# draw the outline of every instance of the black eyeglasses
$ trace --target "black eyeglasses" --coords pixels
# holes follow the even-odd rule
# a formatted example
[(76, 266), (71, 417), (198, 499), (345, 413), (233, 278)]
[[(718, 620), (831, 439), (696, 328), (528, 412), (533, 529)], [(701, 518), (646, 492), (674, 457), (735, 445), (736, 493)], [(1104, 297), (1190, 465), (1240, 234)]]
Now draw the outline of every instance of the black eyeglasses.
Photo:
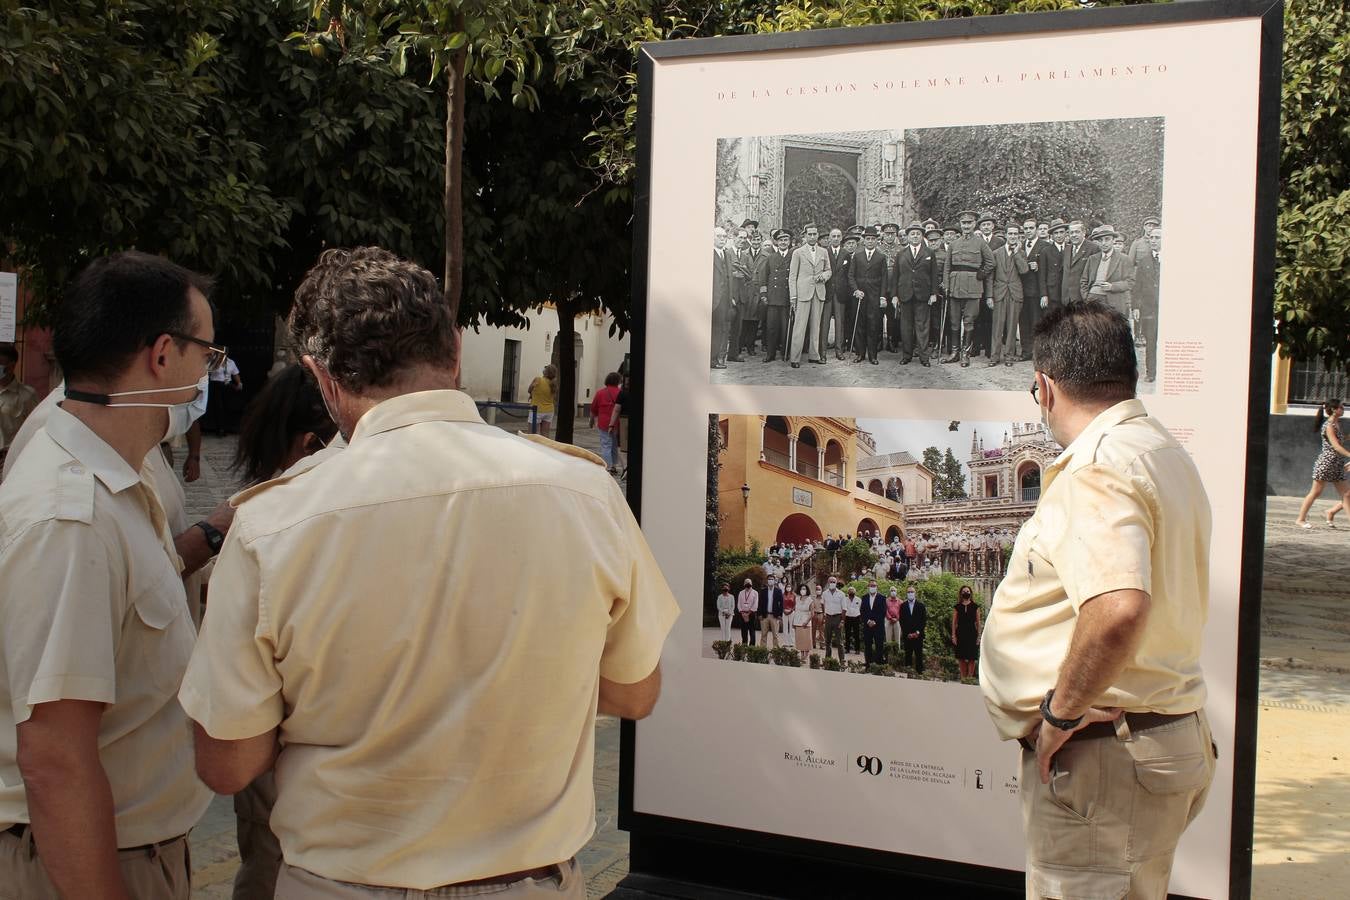
[(205, 348), (209, 351), (207, 363), (209, 370), (215, 370), (224, 365), (227, 359), (227, 348), (223, 346), (216, 346), (205, 340), (189, 335), (177, 332), (165, 332), (171, 337), (189, 342)]

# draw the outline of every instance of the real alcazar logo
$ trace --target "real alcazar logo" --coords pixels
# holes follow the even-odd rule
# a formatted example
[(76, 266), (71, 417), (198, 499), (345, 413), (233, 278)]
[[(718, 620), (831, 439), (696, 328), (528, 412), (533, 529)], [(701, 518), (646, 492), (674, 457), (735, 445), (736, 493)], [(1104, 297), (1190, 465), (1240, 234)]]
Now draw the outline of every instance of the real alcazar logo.
[(785, 751), (783, 755), (785, 761), (800, 767), (818, 769), (831, 769), (837, 767), (837, 760), (821, 756), (813, 750), (808, 748), (798, 752)]

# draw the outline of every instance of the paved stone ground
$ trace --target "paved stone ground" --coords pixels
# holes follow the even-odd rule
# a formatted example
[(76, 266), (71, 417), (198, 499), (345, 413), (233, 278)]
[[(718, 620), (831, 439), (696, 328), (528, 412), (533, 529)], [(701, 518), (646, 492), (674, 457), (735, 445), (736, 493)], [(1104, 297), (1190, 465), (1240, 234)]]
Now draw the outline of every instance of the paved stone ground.
[[(1033, 379), (1031, 362), (1016, 362), (1011, 366), (1001, 365), (990, 367), (988, 357), (974, 357), (967, 369), (956, 363), (940, 364), (934, 360), (928, 367), (921, 366), (916, 359), (905, 365), (899, 365), (903, 355), (882, 350), (878, 355), (878, 364), (854, 363), (851, 352), (841, 361), (830, 351), (825, 365), (810, 364), (804, 354), (800, 369), (793, 369), (786, 361), (763, 362), (763, 355), (742, 358), (741, 362), (727, 362), (727, 369), (710, 369), (710, 382), (716, 384), (790, 386), (920, 388), (955, 390), (992, 390), (1027, 391)], [(1156, 385), (1140, 382), (1138, 391), (1145, 396), (1152, 394)]]
[[(1321, 515), (1330, 505), (1330, 494), (1316, 505), (1309, 521), (1320, 523), (1308, 531), (1292, 525), (1300, 498), (1268, 497), (1262, 625), (1260, 712), (1253, 897), (1298, 899), (1344, 895), (1350, 871), (1350, 737), (1350, 547), (1350, 519), (1338, 530), (1321, 525)], [(604, 716), (596, 724), (597, 831), (579, 857), (588, 878), (588, 896), (603, 897), (628, 873), (628, 837), (616, 828), (619, 745), (618, 721)], [(228, 898), (237, 860), (231, 800), (218, 796), (193, 834), (194, 898)], [(187, 487), (190, 515), (200, 518), (231, 493), (234, 484), (228, 469), (234, 446), (233, 439), (206, 438), (202, 479)], [(583, 426), (576, 431), (577, 444), (598, 451), (598, 433)]]

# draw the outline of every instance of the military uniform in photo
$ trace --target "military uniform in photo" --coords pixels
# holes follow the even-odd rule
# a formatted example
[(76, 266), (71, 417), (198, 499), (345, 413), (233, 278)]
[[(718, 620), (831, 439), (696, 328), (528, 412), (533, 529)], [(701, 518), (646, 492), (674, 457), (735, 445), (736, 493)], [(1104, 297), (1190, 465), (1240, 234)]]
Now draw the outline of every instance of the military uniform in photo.
[(1137, 343), (1142, 345), (1143, 351), (1138, 362), (1141, 373), (1147, 382), (1155, 382), (1157, 373), (1157, 330), (1161, 265), (1160, 253), (1155, 252), (1150, 248), (1141, 258), (1135, 269), (1134, 289), (1131, 300), (1139, 318), (1134, 321)]
[(992, 273), (994, 265), (993, 253), (983, 237), (973, 233), (956, 237), (950, 246), (948, 286), (948, 328), (951, 340), (949, 356), (943, 362), (953, 362), (959, 357), (963, 366), (968, 366), (970, 348), (974, 338), (974, 325), (977, 312), (985, 293), (984, 288), (985, 278)]
[[(790, 301), (789, 276), (790, 272), (790, 260), (788, 252), (774, 248), (763, 252), (758, 282), (761, 297), (764, 303), (765, 326), (764, 333), (764, 361), (770, 361), (785, 348), (788, 308)], [(785, 233), (780, 230), (774, 234)]]

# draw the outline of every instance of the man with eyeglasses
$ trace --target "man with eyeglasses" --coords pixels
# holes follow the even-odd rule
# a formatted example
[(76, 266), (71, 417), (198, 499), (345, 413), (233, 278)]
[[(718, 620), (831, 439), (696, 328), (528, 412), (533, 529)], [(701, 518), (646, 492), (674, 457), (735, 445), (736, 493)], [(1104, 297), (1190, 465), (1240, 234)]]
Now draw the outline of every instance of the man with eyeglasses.
[(1211, 508), (1193, 459), (1135, 397), (1138, 372), (1133, 338), (1125, 316), (1098, 301), (1086, 301), (1047, 313), (1035, 332), (1033, 395), (1047, 428), (1064, 450), (1045, 470), (1037, 509), (1016, 538), (1005, 578), (999, 583), (982, 638), (980, 680), (988, 711), (1001, 738), (1021, 743), (1021, 799), (1026, 830), (1027, 896), (1164, 897), (1180, 835), (1202, 807), (1214, 772), (1215, 752), (1205, 713), (1206, 688), (1199, 661), (1209, 595)]
[(0, 775), (0, 838), (0, 882), (22, 897), (188, 898), (190, 870), (185, 835), (206, 809), (212, 795), (195, 776), (191, 728), (175, 696), (193, 646), (195, 631), (188, 612), (179, 559), (161, 500), (142, 466), (164, 437), (190, 419), (210, 364), (224, 356), (215, 346), (207, 280), (157, 256), (127, 251), (92, 262), (74, 281), (55, 313), (54, 352), (67, 378), (64, 398), (18, 456), (0, 490), (0, 668), (10, 702), (0, 705)]

